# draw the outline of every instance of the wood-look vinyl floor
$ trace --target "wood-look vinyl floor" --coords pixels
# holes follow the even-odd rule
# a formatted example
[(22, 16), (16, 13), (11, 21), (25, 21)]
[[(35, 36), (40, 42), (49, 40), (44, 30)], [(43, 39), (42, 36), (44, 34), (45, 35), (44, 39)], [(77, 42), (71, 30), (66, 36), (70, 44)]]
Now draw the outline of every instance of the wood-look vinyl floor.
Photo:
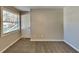
[(76, 51), (65, 43), (63, 42), (59, 42), (45, 41), (30, 41), (30, 39), (22, 39), (20, 40), (10, 47), (5, 51), (3, 52), (6, 53), (77, 53), (77, 51)]

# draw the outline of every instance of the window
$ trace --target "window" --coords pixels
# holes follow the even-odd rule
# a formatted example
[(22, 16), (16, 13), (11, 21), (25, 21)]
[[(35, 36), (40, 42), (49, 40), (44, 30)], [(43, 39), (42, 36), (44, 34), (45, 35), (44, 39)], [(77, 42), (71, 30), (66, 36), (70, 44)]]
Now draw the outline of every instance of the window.
[(20, 25), (19, 24), (19, 15), (15, 13), (7, 11), (8, 10), (3, 10), (3, 34), (17, 30), (18, 30)]

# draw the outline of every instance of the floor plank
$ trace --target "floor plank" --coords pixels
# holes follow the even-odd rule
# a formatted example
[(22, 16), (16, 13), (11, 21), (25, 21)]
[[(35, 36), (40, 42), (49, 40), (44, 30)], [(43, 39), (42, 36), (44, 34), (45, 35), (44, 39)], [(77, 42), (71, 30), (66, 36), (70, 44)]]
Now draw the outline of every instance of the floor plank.
[(58, 42), (44, 41), (30, 41), (30, 39), (22, 39), (20, 40), (13, 45), (5, 51), (3, 52), (6, 53), (77, 53), (77, 51), (76, 51), (65, 43), (63, 42)]

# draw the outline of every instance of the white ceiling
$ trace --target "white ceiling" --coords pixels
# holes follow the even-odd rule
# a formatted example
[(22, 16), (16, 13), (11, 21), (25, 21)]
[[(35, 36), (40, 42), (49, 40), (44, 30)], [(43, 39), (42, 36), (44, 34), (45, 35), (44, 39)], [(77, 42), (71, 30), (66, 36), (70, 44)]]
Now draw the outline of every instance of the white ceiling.
[(61, 6), (15, 6), (15, 8), (19, 9), (21, 11), (30, 11), (30, 9), (37, 9), (46, 8), (49, 9), (47, 8), (53, 9), (57, 9), (57, 8), (61, 9), (65, 7)]

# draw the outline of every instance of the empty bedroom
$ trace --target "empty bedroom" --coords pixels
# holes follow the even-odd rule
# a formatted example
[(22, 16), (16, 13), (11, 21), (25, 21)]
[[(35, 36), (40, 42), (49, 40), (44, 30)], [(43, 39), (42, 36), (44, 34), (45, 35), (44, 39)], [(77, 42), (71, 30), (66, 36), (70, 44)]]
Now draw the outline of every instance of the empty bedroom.
[(0, 6), (0, 52), (3, 53), (78, 53), (79, 51), (79, 25), (78, 27), (79, 21), (79, 15), (78, 17), (79, 13), (79, 7), (75, 7), (67, 6), (69, 7), (59, 6)]

